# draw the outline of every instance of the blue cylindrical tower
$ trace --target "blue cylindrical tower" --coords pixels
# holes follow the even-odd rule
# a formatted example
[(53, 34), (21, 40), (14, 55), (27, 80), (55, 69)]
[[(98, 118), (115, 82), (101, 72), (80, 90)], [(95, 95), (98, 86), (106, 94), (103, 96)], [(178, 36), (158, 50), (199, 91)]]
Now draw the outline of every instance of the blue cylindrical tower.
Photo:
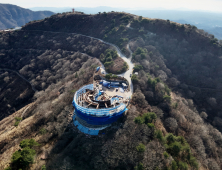
[(116, 106), (115, 104), (108, 107), (104, 108), (101, 109), (97, 107), (92, 108), (94, 107), (89, 108), (89, 105), (93, 104), (97, 104), (96, 103), (94, 99), (91, 104), (87, 105), (83, 103), (85, 98), (85, 100), (89, 99), (89, 96), (92, 98), (96, 96), (96, 94), (87, 96), (87, 91), (95, 91), (93, 84), (89, 84), (89, 85), (84, 86), (77, 91), (76, 92), (74, 96), (73, 101), (72, 103), (75, 108), (75, 113), (73, 118), (74, 122), (78, 129), (84, 133), (93, 135), (97, 135), (99, 131), (109, 126), (114, 122), (120, 117), (121, 117), (126, 110), (126, 104), (119, 102)]

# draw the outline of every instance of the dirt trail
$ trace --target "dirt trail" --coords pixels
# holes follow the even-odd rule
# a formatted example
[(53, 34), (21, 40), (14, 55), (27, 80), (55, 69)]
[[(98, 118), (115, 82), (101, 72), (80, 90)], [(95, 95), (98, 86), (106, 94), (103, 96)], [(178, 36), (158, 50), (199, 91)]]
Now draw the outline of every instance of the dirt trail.
[(0, 68), (0, 70), (10, 71), (15, 73), (20, 77), (31, 85), (32, 89), (32, 90), (36, 92), (37, 91), (33, 85), (23, 76), (21, 74), (14, 70), (2, 68)]

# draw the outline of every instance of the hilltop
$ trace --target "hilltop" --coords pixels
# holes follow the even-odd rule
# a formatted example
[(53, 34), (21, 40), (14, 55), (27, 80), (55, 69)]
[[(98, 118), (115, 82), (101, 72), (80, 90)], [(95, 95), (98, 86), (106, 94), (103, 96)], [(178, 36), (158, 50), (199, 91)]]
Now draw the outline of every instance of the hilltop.
[(35, 12), (28, 9), (22, 8), (18, 6), (9, 4), (0, 4), (0, 29), (5, 29), (19, 27), (24, 25), (29, 22), (34, 20), (38, 20), (43, 19), (50, 16), (54, 14), (53, 12), (47, 11), (37, 11)]
[[(17, 111), (1, 120), (0, 133), (1, 167), (16, 166), (10, 163), (12, 154), (19, 149), (19, 143), (24, 139), (34, 138), (41, 145), (35, 148), (36, 152), (35, 163), (30, 165), (30, 169), (39, 169), (44, 165), (49, 169), (137, 169), (157, 170), (162, 169), (181, 169), (220, 170), (222, 163), (222, 109), (221, 75), (222, 58), (222, 45), (211, 35), (198, 29), (194, 26), (176, 23), (168, 20), (152, 19), (125, 13), (110, 12), (93, 15), (87, 15), (83, 13), (71, 13), (57, 14), (43, 20), (31, 22), (23, 26), (22, 30), (13, 32), (0, 34), (0, 67), (14, 70), (26, 78), (37, 90), (32, 98), (31, 94), (23, 101), (24, 107), (14, 107)], [(139, 73), (132, 75), (134, 90), (128, 112), (120, 119), (111, 126), (95, 137), (89, 137), (78, 131), (72, 122), (73, 108), (71, 103), (75, 91), (84, 85), (92, 83), (92, 76), (96, 67), (101, 64), (99, 60), (103, 61), (108, 49), (114, 50), (104, 41), (115, 44), (129, 57), (130, 55), (129, 47), (133, 53), (132, 60), (135, 64), (134, 71)], [(5, 94), (9, 94), (12, 87), (14, 78), (10, 73), (2, 73), (1, 81), (10, 84), (5, 84), (5, 88), (0, 89)]]
[[(150, 66), (154, 61), (158, 68), (154, 71), (156, 77), (160, 74), (167, 75), (180, 81), (180, 84), (185, 84), (193, 94), (188, 97), (191, 97), (208, 111), (214, 116), (209, 118), (211, 119), (218, 114), (215, 113), (220, 112), (221, 98), (221, 62), (221, 49), (222, 44), (215, 38), (206, 32), (197, 29), (196, 26), (180, 24), (167, 20), (154, 19), (144, 18), (125, 13), (117, 13), (113, 12), (109, 13), (103, 13), (95, 15), (90, 15), (80, 14), (76, 15), (68, 12), (66, 15), (58, 14), (48, 19), (45, 19), (44, 22), (34, 22), (27, 25), (21, 29), (25, 31), (38, 30), (64, 32), (73, 32), (85, 35), (96, 37), (115, 44), (127, 55), (129, 54), (126, 49), (126, 45), (129, 40), (131, 40), (132, 48), (135, 51), (139, 47), (146, 48), (148, 55), (141, 58), (134, 58), (134, 62), (137, 62), (141, 64), (146, 71), (149, 66), (145, 64), (144, 59), (148, 61)], [(212, 104), (209, 104), (211, 100), (216, 100), (217, 105), (214, 108)], [(172, 75), (167, 74), (163, 66), (170, 70)], [(128, 22), (133, 29), (128, 28)], [(65, 27), (61, 24), (67, 23)], [(159, 60), (157, 64), (155, 61), (155, 60)], [(153, 57), (150, 53), (155, 54)], [(161, 73), (155, 73), (157, 71)]]

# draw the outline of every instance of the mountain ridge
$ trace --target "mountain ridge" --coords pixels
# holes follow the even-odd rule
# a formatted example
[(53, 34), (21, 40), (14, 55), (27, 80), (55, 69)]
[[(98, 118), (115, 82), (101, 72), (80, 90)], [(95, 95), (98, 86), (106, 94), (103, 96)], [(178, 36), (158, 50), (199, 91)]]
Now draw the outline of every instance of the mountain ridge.
[(0, 4), (0, 29), (5, 29), (18, 27), (22, 26), (31, 21), (36, 20), (43, 19), (46, 17), (48, 17), (54, 14), (53, 12), (49, 11), (37, 11), (35, 12), (28, 9), (22, 8), (18, 6), (9, 4)]
[[(196, 26), (200, 29), (202, 29), (206, 31), (208, 31), (212, 34), (214, 34), (216, 38), (221, 39), (222, 39), (222, 33), (218, 31), (212, 29), (217, 25), (221, 27), (221, 20), (221, 12), (205, 11), (188, 10), (184, 9), (183, 10), (177, 9), (173, 9), (169, 10), (165, 9), (157, 9), (159, 8), (151, 9), (146, 9), (140, 8), (136, 9), (124, 8), (117, 8), (105, 6), (104, 7), (98, 6), (100, 7), (91, 7), (93, 8), (85, 7), (74, 7), (76, 11), (80, 11), (85, 13), (88, 14), (95, 14), (99, 12), (108, 12), (113, 11), (120, 12), (124, 11), (130, 13), (144, 17), (155, 18), (164, 19), (168, 19), (174, 21), (185, 20), (187, 24), (188, 23)], [(38, 10), (50, 10), (56, 13), (70, 12), (71, 11), (71, 7), (52, 8), (48, 7), (37, 7), (35, 8), (31, 8), (29, 9)], [(181, 23), (184, 24), (184, 22)]]
[[(27, 24), (19, 31), (0, 33), (0, 66), (6, 68), (14, 68), (39, 90), (32, 99), (35, 102), (24, 107), (1, 121), (0, 132), (0, 151), (2, 160), (1, 165), (5, 168), (14, 164), (10, 162), (10, 158), (15, 151), (19, 149), (19, 144), (23, 139), (34, 138), (40, 145), (36, 150), (35, 164), (30, 165), (32, 169), (40, 169), (44, 164), (49, 169), (113, 169), (134, 170), (145, 169), (149, 170), (170, 169), (181, 169), (220, 170), (222, 161), (222, 130), (221, 123), (222, 93), (218, 91), (221, 87), (222, 83), (220, 76), (222, 72), (221, 67), (222, 44), (213, 37), (191, 25), (179, 24), (168, 20), (150, 19), (124, 13), (111, 12), (94, 15), (76, 14), (68, 13), (58, 14), (40, 21), (34, 21)], [(133, 53), (132, 62), (136, 64), (134, 68), (138, 75), (133, 74), (131, 78), (134, 86), (134, 90), (128, 110), (122, 118), (96, 136), (87, 136), (79, 131), (74, 125), (72, 119), (74, 109), (71, 103), (76, 90), (87, 84), (91, 83), (94, 70), (105, 57), (100, 54), (105, 52), (108, 46), (96, 38), (100, 38), (105, 41), (117, 45), (126, 55), (128, 45)], [(1, 79), (7, 84), (14, 78), (8, 74), (3, 72)], [(154, 119), (147, 123), (149, 112), (156, 115)], [(16, 117), (22, 117), (22, 119), (16, 127), (14, 125)], [(0, 89), (5, 92), (10, 93), (10, 89)], [(41, 134), (41, 129), (45, 129), (45, 134)], [(210, 88), (217, 89), (213, 93)]]

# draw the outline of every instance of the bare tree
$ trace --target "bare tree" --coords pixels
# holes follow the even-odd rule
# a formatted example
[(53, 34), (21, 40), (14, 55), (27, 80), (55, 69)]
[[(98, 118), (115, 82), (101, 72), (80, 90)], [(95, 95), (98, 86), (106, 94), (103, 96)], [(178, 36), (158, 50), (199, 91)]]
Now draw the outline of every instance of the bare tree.
[(211, 97), (212, 98), (208, 98), (207, 101), (212, 107), (216, 107), (217, 106), (217, 102), (215, 98)]
[(206, 112), (201, 112), (200, 115), (203, 119), (207, 119), (208, 116)]
[(207, 159), (208, 166), (209, 170), (220, 170), (221, 169), (215, 160), (211, 158), (212, 159)]
[(8, 75), (7, 77), (4, 78), (4, 80), (7, 84), (8, 83), (10, 79)]
[(169, 130), (174, 132), (177, 128), (178, 126), (177, 120), (171, 117), (169, 118), (167, 118), (164, 122), (165, 125)]

